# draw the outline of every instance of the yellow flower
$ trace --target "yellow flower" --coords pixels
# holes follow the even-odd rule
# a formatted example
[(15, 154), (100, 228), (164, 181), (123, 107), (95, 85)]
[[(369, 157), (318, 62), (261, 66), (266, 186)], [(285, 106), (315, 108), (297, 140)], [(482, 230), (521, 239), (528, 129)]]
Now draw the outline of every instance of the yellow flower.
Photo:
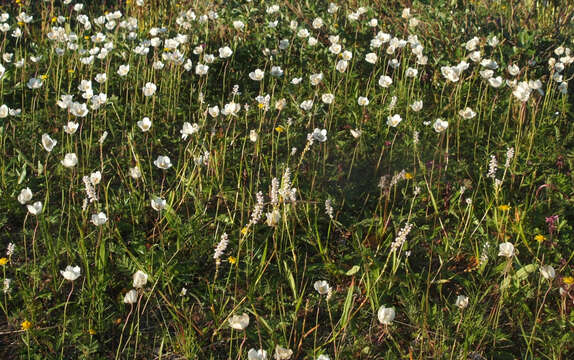
[(75, 72), (75, 70), (73, 69), (68, 69), (68, 73), (70, 73), (70, 74)]
[(51, 20), (52, 23), (55, 23), (57, 21), (57, 17), (53, 17)]
[(18, 26), (23, 26), (24, 24), (24, 22), (20, 21), (17, 22)]
[(45, 80), (49, 77), (48, 76), (47, 74), (43, 74), (42, 76), (41, 74), (41, 79), (44, 80)]
[(574, 284), (574, 277), (570, 276), (566, 277), (564, 277), (563, 280), (564, 283), (570, 285)]
[(84, 35), (84, 38), (85, 40), (89, 40), (90, 38), (90, 37), (86, 35), (85, 37)]
[(282, 133), (284, 131), (284, 127), (280, 125), (274, 129), (276, 130), (276, 131), (280, 133)]
[(260, 103), (259, 102), (258, 107), (259, 109), (263, 109), (264, 108), (264, 104)]
[(25, 320), (25, 321), (21, 323), (21, 325), (22, 329), (26, 331), (30, 329), (32, 325), (30, 321)]
[(228, 260), (230, 264), (236, 264), (237, 261), (235, 257), (231, 256), (229, 256)]
[(241, 234), (244, 235), (248, 233), (248, 227), (243, 227), (241, 230)]
[(408, 172), (406, 173), (405, 174), (405, 178), (408, 180), (413, 179), (413, 175), (409, 172)]
[(498, 209), (502, 211), (508, 211), (510, 208), (510, 206), (505, 204), (503, 205), (498, 206)]
[(542, 242), (546, 239), (544, 235), (540, 234), (537, 234), (534, 238), (537, 242), (541, 243)]
[(88, 331), (90, 335), (95, 335), (96, 333), (96, 331), (95, 330), (90, 328)]
[(6, 257), (2, 257), (1, 259), (0, 257), (0, 266), (3, 266), (7, 264), (8, 263), (8, 259)]

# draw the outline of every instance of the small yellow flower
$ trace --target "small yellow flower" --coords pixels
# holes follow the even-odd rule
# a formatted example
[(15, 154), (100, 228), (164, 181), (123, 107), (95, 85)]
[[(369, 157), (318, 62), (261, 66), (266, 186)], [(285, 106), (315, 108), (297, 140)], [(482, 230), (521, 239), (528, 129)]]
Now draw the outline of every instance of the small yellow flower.
[(46, 80), (48, 77), (48, 75), (46, 74), (44, 74), (40, 76), (42, 80)]
[(284, 127), (280, 125), (274, 129), (279, 133), (285, 132), (284, 131)]
[(18, 26), (23, 26), (24, 24), (24, 22), (20, 21), (17, 22)]
[(405, 174), (405, 178), (408, 180), (413, 179), (413, 175), (409, 172), (408, 172), (406, 173)]
[(570, 276), (563, 278), (563, 282), (568, 285), (570, 285), (574, 284), (574, 277)]
[(508, 211), (511, 207), (508, 205), (505, 204), (503, 205), (498, 206), (498, 209), (502, 211)]
[(544, 235), (540, 234), (537, 234), (534, 238), (537, 242), (541, 243), (542, 242), (546, 239)]
[(85, 36), (84, 37), (85, 40), (89, 40), (91, 38), (87, 35)]
[(243, 227), (241, 230), (241, 234), (244, 235), (246, 235), (248, 232), (248, 227)]
[(26, 331), (30, 329), (32, 325), (30, 321), (25, 320), (25, 321), (21, 323), (21, 325), (22, 329)]
[(237, 261), (235, 257), (231, 256), (229, 256), (228, 260), (230, 264), (234, 264), (232, 265), (236, 264)]
[(8, 259), (6, 257), (2, 257), (1, 259), (0, 257), (0, 266), (3, 266), (7, 264), (8, 263)]
[(96, 333), (96, 331), (95, 330), (90, 328), (88, 331), (90, 335), (95, 335)]
[(260, 103), (259, 102), (258, 107), (259, 109), (263, 109), (264, 108), (264, 104)]
[(68, 69), (68, 73), (72, 74), (73, 73), (76, 71), (73, 69)]
[(57, 17), (53, 17), (51, 20), (52, 23), (55, 23), (57, 21)]

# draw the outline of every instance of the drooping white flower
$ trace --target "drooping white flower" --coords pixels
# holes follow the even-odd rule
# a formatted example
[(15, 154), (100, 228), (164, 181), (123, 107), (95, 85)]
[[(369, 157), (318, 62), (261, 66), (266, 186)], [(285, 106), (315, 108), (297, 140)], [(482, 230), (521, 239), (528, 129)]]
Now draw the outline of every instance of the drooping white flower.
[(42, 79), (33, 77), (32, 79), (31, 77), (27, 83), (27, 87), (31, 89), (37, 89), (41, 87), (42, 87), (43, 83)]
[(37, 215), (41, 213), (43, 206), (41, 201), (37, 201), (36, 203), (30, 204), (27, 205), (28, 212), (33, 215)]
[(193, 135), (193, 134), (198, 132), (199, 130), (199, 125), (196, 123), (192, 124), (188, 122), (184, 122), (182, 129), (180, 132), (182, 135), (182, 140), (186, 140), (188, 136)]
[(325, 142), (327, 139), (327, 131), (328, 130), (324, 129), (315, 128), (312, 134), (313, 139), (320, 142)]
[(476, 112), (473, 111), (470, 107), (466, 107), (465, 109), (459, 111), (459, 114), (462, 118), (467, 119), (471, 119), (475, 117), (476, 116)]
[(64, 131), (68, 134), (70, 134), (70, 135), (75, 133), (79, 127), (79, 123), (73, 121), (69, 121), (66, 125), (63, 126)]

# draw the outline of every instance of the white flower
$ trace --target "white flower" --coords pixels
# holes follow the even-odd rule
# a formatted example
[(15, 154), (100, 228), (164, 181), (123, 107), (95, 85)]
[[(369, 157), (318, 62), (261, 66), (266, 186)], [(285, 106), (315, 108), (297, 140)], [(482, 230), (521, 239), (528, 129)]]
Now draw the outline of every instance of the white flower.
[(247, 313), (243, 313), (242, 315), (234, 315), (230, 317), (228, 321), (231, 328), (238, 330), (244, 330), (249, 324), (250, 319)]
[(77, 279), (81, 274), (81, 270), (79, 266), (72, 266), (68, 265), (65, 269), (66, 270), (60, 270), (61, 275), (67, 280), (69, 281), (73, 281)]
[(504, 243), (499, 244), (499, 251), (498, 256), (503, 256), (509, 258), (513, 256), (514, 256), (514, 247), (512, 243), (508, 242), (504, 242)]
[(379, 78), (378, 85), (384, 88), (388, 88), (392, 83), (393, 82), (391, 77), (389, 76), (383, 75)]
[(332, 104), (332, 103), (334, 99), (335, 98), (333, 94), (327, 93), (329, 94), (323, 94), (321, 98), (323, 103), (328, 104)]
[(149, 131), (152, 125), (152, 124), (151, 120), (147, 117), (144, 117), (143, 119), (137, 122), (137, 126), (141, 129), (142, 132), (146, 132)]
[(266, 213), (266, 225), (271, 226), (269, 227), (274, 227), (278, 225), (281, 218), (281, 215), (279, 211), (275, 209), (271, 212)]
[(154, 162), (155, 165), (159, 168), (165, 170), (169, 169), (172, 165), (170, 158), (167, 156), (162, 156), (160, 155)]
[(314, 74), (310, 75), (310, 81), (311, 85), (315, 86), (319, 84), (323, 79), (323, 73), (316, 73), (318, 74)]
[(411, 109), (416, 112), (420, 111), (423, 107), (423, 101), (421, 100), (417, 100), (419, 101), (412, 102), (414, 103), (410, 105)]
[(458, 296), (456, 299), (455, 304), (459, 309), (463, 309), (467, 307), (469, 303), (469, 298), (466, 296), (462, 295), (458, 295)]
[(79, 123), (73, 121), (69, 121), (66, 125), (63, 126), (64, 131), (68, 134), (74, 134), (77, 130), (79, 126)]
[(166, 206), (166, 200), (158, 197), (155, 197), (151, 199), (151, 205), (154, 210), (159, 211), (163, 210)]
[(182, 135), (182, 139), (187, 139), (187, 137), (199, 131), (199, 125), (196, 123), (193, 124), (193, 125), (188, 122), (184, 122), (182, 130), (180, 130), (180, 132)]
[(27, 87), (31, 89), (37, 89), (43, 86), (43, 81), (39, 78), (30, 78), (28, 82), (27, 83)]
[(503, 80), (501, 76), (499, 76), (497, 77), (488, 79), (489, 84), (493, 87), (496, 88), (500, 87), (503, 83)]
[(90, 180), (91, 184), (95, 186), (96, 185), (100, 183), (101, 181), (102, 176), (100, 171), (97, 171), (90, 174)]
[(96, 226), (100, 226), (104, 224), (108, 221), (107, 215), (105, 213), (101, 212), (97, 214), (93, 214), (91, 218), (91, 222)]
[(9, 114), (9, 108), (6, 104), (2, 104), (4, 105), (0, 106), (0, 118), (6, 118)]
[(46, 134), (43, 134), (42, 137), (42, 145), (46, 151), (50, 152), (58, 142), (58, 141), (51, 138), (50, 135)]
[(267, 351), (262, 349), (257, 350), (255, 349), (250, 349), (248, 352), (248, 360), (267, 360)]
[(476, 116), (476, 112), (473, 111), (470, 107), (466, 107), (465, 109), (459, 111), (459, 114), (462, 118), (467, 119), (471, 119), (475, 117)]
[(23, 205), (24, 205), (32, 199), (33, 194), (29, 187), (22, 189), (20, 193), (17, 198), (19, 202)]
[(376, 54), (374, 53), (367, 53), (365, 57), (365, 61), (369, 63), (374, 64), (377, 62), (378, 58)]
[(358, 105), (363, 106), (367, 106), (369, 103), (369, 99), (366, 97), (362, 97), (362, 96), (358, 98)]
[(137, 288), (141, 288), (145, 286), (148, 280), (148, 275), (144, 272), (140, 270), (139, 270), (133, 274), (133, 287), (137, 289)]
[(329, 47), (329, 51), (332, 53), (336, 55), (340, 53), (342, 49), (342, 47), (341, 45), (337, 43), (334, 43)]
[(378, 311), (377, 316), (380, 323), (384, 325), (390, 325), (394, 319), (395, 317), (395, 312), (394, 308), (386, 308), (385, 306), (381, 306)]
[(264, 71), (260, 70), (262, 69), (257, 69), (254, 71), (249, 73), (249, 78), (255, 81), (261, 81), (264, 77)]
[(130, 66), (128, 65), (120, 65), (118, 70), (117, 73), (118, 75), (123, 77), (123, 76), (127, 75), (130, 69)]
[(217, 105), (213, 107), (208, 107), (208, 113), (214, 118), (218, 116), (220, 112), (219, 108)]
[(124, 297), (123, 302), (127, 304), (133, 304), (137, 302), (138, 296), (137, 292), (134, 288), (126, 293)]
[(439, 118), (437, 119), (436, 119), (433, 125), (434, 130), (438, 133), (439, 133), (447, 129), (448, 127), (448, 122)]
[(284, 73), (280, 66), (272, 66), (270, 73), (272, 76), (277, 77), (281, 77)]
[(348, 66), (348, 61), (346, 60), (341, 60), (337, 62), (336, 66), (336, 70), (340, 72), (341, 73), (345, 72)]
[(237, 21), (233, 21), (233, 27), (237, 30), (243, 30), (245, 26), (245, 25), (242, 21), (236, 20)]
[(289, 349), (283, 347), (279, 345), (276, 345), (274, 357), (275, 360), (287, 360), (291, 358), (293, 353), (293, 351)]
[(41, 213), (43, 206), (41, 201), (40, 201), (35, 202), (35, 203), (27, 205), (27, 208), (30, 214), (35, 215), (39, 215), (37, 214)]
[(224, 46), (226, 47), (219, 48), (219, 57), (223, 59), (225, 58), (229, 58), (233, 53), (233, 51), (228, 46)]
[(520, 70), (520, 68), (515, 64), (509, 64), (507, 68), (508, 73), (512, 76), (515, 76), (519, 74)]
[(415, 78), (418, 74), (418, 70), (414, 68), (409, 68), (411, 67), (407, 68), (406, 73), (405, 71), (405, 76), (408, 77)]
[(513, 95), (519, 100), (523, 102), (529, 101), (528, 100), (530, 95), (532, 91), (532, 90), (527, 82), (523, 81), (519, 83), (518, 83), (513, 92)]
[(327, 139), (327, 131), (328, 130), (324, 129), (315, 128), (312, 134), (312, 138), (317, 141), (321, 142), (325, 142)]
[(323, 280), (319, 280), (314, 283), (314, 289), (321, 295), (327, 295), (331, 290), (330, 286), (327, 281)]
[(154, 83), (148, 82), (147, 82), (142, 89), (144, 96), (149, 97), (155, 94), (157, 87)]
[(303, 110), (307, 111), (311, 110), (311, 109), (313, 105), (313, 101), (312, 99), (310, 100), (306, 100), (301, 103), (300, 106)]
[(357, 129), (350, 129), (350, 132), (353, 137), (354, 138), (356, 139), (360, 137), (362, 133), (362, 131)]
[(77, 157), (75, 153), (68, 153), (66, 154), (65, 154), (64, 158), (61, 162), (64, 167), (70, 168), (76, 166), (76, 165), (78, 161)]
[(256, 131), (254, 130), (250, 130), (249, 137), (250, 141), (252, 142), (256, 142), (258, 139), (258, 135)]
[(209, 69), (209, 67), (208, 65), (200, 64), (198, 63), (195, 68), (195, 73), (198, 75), (203, 76), (201, 75), (206, 75)]
[(141, 177), (141, 171), (138, 166), (136, 166), (132, 168), (129, 168), (129, 174), (133, 179), (137, 179)]
[(551, 280), (555, 278), (556, 272), (555, 274), (555, 269), (550, 265), (545, 265), (541, 267), (540, 268), (540, 272), (543, 277), (548, 280)]
[(402, 120), (401, 116), (399, 114), (395, 114), (395, 115), (387, 117), (387, 125), (392, 127), (396, 127)]

